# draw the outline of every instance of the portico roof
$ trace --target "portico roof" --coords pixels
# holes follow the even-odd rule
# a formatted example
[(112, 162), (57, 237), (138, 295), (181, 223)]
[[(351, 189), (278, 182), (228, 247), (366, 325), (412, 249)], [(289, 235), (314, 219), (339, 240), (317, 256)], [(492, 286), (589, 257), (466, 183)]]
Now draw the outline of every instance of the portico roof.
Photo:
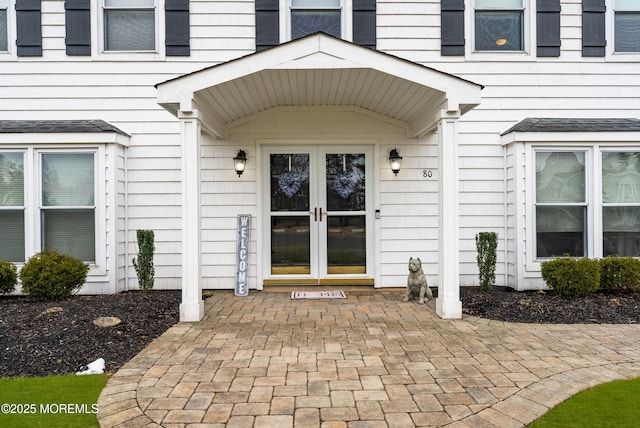
[(200, 70), (156, 85), (158, 103), (177, 117), (180, 112), (199, 112), (204, 128), (216, 136), (223, 137), (229, 123), (278, 106), (324, 107), (329, 106), (353, 106), (406, 123), (409, 136), (415, 137), (431, 130), (442, 112), (463, 114), (480, 103), (482, 86), (447, 73), (320, 33), (316, 33), (272, 48)]

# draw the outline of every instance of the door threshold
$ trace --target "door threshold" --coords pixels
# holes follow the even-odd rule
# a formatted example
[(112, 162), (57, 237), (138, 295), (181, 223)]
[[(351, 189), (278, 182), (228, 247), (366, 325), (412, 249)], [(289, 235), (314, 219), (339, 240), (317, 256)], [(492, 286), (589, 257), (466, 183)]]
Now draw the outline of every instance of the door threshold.
[(373, 286), (375, 282), (373, 278), (324, 278), (320, 279), (263, 279), (263, 285), (267, 287), (272, 286)]

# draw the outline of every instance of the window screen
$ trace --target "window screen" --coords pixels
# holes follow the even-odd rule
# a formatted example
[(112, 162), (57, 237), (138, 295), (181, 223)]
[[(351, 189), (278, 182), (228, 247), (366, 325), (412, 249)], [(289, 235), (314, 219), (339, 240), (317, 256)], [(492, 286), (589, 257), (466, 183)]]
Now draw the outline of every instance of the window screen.
[(0, 152), (0, 260), (15, 262), (25, 262), (25, 234), (24, 211), (24, 157), (23, 153)]
[(478, 51), (519, 51), (523, 50), (524, 41), (524, 11), (522, 0), (477, 0), (475, 3), (475, 49)]
[(291, 25), (292, 31), (291, 38), (296, 39), (320, 31), (336, 37), (341, 37), (341, 17), (340, 0), (292, 0), (291, 7)]
[(105, 0), (104, 19), (104, 30), (105, 50), (110, 51), (152, 51), (156, 49), (155, 34), (155, 6), (153, 0)]
[(587, 209), (586, 198), (586, 184), (585, 152), (536, 152), (536, 239), (537, 257), (541, 258), (562, 256), (567, 254), (571, 256), (584, 256), (586, 252), (586, 213)]
[(7, 0), (0, 0), (0, 51), (8, 51), (8, 33), (7, 10)]
[(41, 212), (42, 244), (43, 248), (51, 248), (78, 258), (84, 261), (95, 261), (95, 204), (94, 153), (52, 153), (42, 155), (41, 170)]
[(615, 52), (640, 52), (640, 2), (637, 0), (616, 0), (615, 5), (614, 24)]

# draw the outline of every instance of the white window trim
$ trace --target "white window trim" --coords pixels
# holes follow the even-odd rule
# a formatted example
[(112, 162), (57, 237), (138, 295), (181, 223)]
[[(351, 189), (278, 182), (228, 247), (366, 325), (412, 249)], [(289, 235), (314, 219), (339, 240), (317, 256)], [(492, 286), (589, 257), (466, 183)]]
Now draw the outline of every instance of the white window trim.
[[(341, 38), (349, 42), (353, 41), (353, 18), (352, 9), (353, 7), (352, 0), (340, 0), (341, 20)], [(281, 43), (286, 42), (291, 40), (291, 0), (279, 0), (279, 18), (280, 26), (279, 30)]]
[(523, 0), (524, 9), (523, 16), (523, 50), (519, 51), (475, 51), (475, 0), (468, 0), (465, 4), (465, 42), (465, 58), (468, 60), (487, 61), (496, 60), (521, 61), (536, 61), (535, 48), (536, 50), (535, 42), (537, 38), (536, 29), (536, 0)]
[[(155, 4), (155, 36), (156, 46), (154, 51), (109, 51), (105, 50), (104, 34), (105, 29), (104, 22), (104, 0), (100, 0), (97, 7), (91, 7), (91, 22), (93, 23), (91, 32), (92, 56), (94, 60), (101, 60), (110, 61), (114, 60), (131, 61), (151, 61), (164, 60), (166, 56), (165, 40), (166, 36), (165, 29), (165, 14), (164, 12), (165, 0), (154, 0)], [(96, 5), (93, 1), (91, 4)]]
[[(8, 36), (7, 45), (7, 51), (0, 51), (0, 60), (17, 60), (16, 46), (15, 42), (17, 37), (16, 32), (16, 25), (15, 0), (4, 0), (6, 5), (7, 15), (7, 38)], [(0, 0), (0, 8), (5, 8), (2, 5), (2, 0)]]

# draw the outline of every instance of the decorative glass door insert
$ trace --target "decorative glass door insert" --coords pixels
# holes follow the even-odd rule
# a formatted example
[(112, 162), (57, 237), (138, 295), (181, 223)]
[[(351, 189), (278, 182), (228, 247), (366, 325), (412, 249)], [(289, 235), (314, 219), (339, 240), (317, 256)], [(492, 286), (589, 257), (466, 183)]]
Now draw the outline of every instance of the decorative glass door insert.
[(301, 152), (269, 152), (269, 193), (270, 201), (269, 214), (270, 236), (269, 276), (296, 275), (311, 278), (323, 278), (333, 275), (367, 275), (367, 220), (368, 208), (366, 168), (367, 153), (350, 153), (327, 149), (319, 150), (314, 149)]

